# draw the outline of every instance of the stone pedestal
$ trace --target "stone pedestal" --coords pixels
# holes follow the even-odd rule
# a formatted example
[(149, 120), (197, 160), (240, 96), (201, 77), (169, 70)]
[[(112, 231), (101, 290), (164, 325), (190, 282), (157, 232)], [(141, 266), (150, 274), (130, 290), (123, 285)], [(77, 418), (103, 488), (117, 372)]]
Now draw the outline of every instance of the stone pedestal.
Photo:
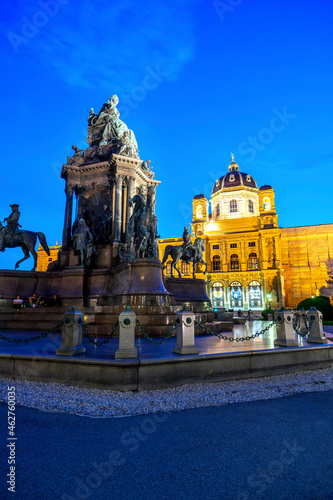
[(189, 278), (166, 278), (165, 283), (166, 289), (174, 295), (175, 304), (180, 306), (191, 307), (194, 312), (203, 312), (211, 308), (211, 303), (206, 290), (206, 280)]
[(173, 352), (179, 354), (198, 354), (199, 350), (194, 343), (194, 326), (195, 314), (191, 311), (182, 311), (177, 314), (177, 324), (176, 328), (177, 336), (177, 345), (173, 347)]
[(298, 346), (298, 342), (295, 337), (293, 326), (293, 313), (290, 311), (283, 308), (274, 313), (274, 320), (277, 320), (276, 326), (277, 330), (277, 337), (275, 341), (274, 340), (274, 345), (289, 347)]
[(137, 350), (135, 347), (135, 336), (136, 316), (134, 312), (133, 312), (128, 305), (119, 317), (119, 349), (116, 351), (115, 356), (116, 359), (130, 359), (137, 358)]
[(77, 310), (75, 306), (71, 310), (66, 312), (63, 317), (62, 336), (62, 342), (61, 347), (57, 349), (56, 354), (61, 355), (72, 356), (83, 353), (87, 350), (82, 346), (82, 326), (84, 318), (83, 313)]
[(323, 332), (323, 328), (322, 321), (323, 316), (322, 313), (314, 308), (310, 308), (306, 314), (309, 324), (311, 325), (309, 334), (307, 338), (307, 342), (311, 343), (326, 344), (327, 340)]

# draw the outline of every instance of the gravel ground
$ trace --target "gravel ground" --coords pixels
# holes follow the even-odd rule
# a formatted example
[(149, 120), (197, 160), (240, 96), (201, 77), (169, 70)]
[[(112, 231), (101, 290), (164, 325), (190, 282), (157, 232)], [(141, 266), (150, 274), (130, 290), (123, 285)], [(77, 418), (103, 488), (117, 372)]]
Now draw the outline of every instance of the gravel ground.
[(0, 379), (0, 401), (7, 401), (7, 386), (16, 386), (16, 404), (39, 409), (43, 411), (59, 412), (99, 418), (122, 417), (213, 406), (221, 406), (234, 403), (279, 398), (301, 393), (333, 390), (333, 368), (326, 369), (252, 379), (214, 383), (185, 385), (180, 387), (138, 392), (125, 392), (79, 387), (68, 386), (63, 384), (35, 382), (7, 379)]

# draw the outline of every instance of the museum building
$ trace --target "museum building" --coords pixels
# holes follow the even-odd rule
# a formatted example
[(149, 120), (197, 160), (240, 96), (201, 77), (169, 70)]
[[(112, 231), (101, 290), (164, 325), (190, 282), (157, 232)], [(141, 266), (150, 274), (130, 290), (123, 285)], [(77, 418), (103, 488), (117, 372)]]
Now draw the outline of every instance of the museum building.
[[(203, 267), (197, 269), (196, 277), (206, 279), (208, 292), (213, 306), (236, 309), (262, 309), (269, 306), (274, 308), (282, 306), (295, 307), (302, 299), (319, 294), (319, 289), (326, 284), (328, 278), (326, 262), (333, 254), (333, 224), (300, 227), (282, 228), (278, 227), (278, 215), (276, 211), (274, 189), (269, 184), (259, 187), (251, 175), (239, 171), (239, 167), (232, 154), (232, 160), (225, 175), (216, 180), (212, 190), (210, 203), (203, 194), (195, 195), (192, 201), (193, 213), (191, 225), (192, 229), (192, 243), (197, 236), (205, 239), (205, 250), (204, 259), (208, 265), (206, 276), (202, 273)], [(182, 245), (182, 237), (159, 240), (159, 252), (162, 260), (166, 245)], [(191, 277), (191, 265), (184, 263), (178, 265), (182, 273), (182, 277)], [(171, 259), (166, 264), (166, 277), (171, 275)]]

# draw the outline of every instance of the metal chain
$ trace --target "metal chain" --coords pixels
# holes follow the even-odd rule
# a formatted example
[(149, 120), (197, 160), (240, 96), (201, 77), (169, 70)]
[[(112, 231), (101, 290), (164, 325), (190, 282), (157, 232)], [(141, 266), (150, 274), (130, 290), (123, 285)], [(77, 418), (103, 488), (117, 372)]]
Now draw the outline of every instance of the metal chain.
[(216, 332), (214, 332), (208, 328), (204, 326), (199, 322), (195, 320), (195, 324), (202, 328), (205, 331), (215, 336), (216, 336), (222, 340), (227, 340), (231, 342), (234, 341), (239, 342), (243, 341), (247, 341), (258, 337), (261, 335), (265, 334), (271, 327), (277, 323), (277, 320), (273, 320), (270, 324), (261, 330), (250, 336), (242, 337), (231, 337), (225, 336)]
[(83, 322), (82, 325), (83, 336), (88, 339), (88, 341), (99, 347), (100, 346), (109, 342), (109, 341), (113, 336), (118, 326), (119, 322), (118, 319), (112, 328), (111, 333), (109, 334), (101, 340), (97, 340), (96, 337), (92, 337), (88, 332), (86, 325)]
[(141, 334), (142, 332), (143, 337), (153, 344), (158, 346), (162, 344), (172, 337), (174, 332), (176, 328), (177, 322), (177, 318), (176, 320), (170, 331), (165, 338), (160, 341), (155, 341), (144, 331), (143, 327), (140, 323), (138, 319), (136, 320), (136, 324), (138, 327)]
[[(296, 333), (300, 336), (304, 338), (305, 337), (309, 334), (311, 329), (312, 323), (315, 318), (312, 314), (311, 317), (310, 315), (309, 322), (306, 314), (295, 313), (296, 315), (296, 325), (294, 329)], [(302, 317), (304, 321), (304, 325), (306, 329), (306, 332), (300, 332), (300, 327), (301, 329), (300, 322), (300, 318)]]
[(50, 330), (49, 331), (37, 336), (29, 338), (30, 339), (18, 339), (6, 337), (0, 334), (0, 339), (3, 340), (10, 342), (19, 343), (27, 343), (31, 341), (35, 341), (44, 338), (48, 335), (52, 333), (56, 330), (63, 325), (63, 321), (61, 321), (54, 327)]

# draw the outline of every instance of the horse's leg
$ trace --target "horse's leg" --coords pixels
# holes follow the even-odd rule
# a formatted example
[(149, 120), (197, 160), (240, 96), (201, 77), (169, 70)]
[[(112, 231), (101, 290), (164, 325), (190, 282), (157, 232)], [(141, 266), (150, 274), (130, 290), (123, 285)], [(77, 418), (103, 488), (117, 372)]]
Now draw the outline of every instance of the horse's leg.
[(203, 274), (206, 274), (207, 270), (207, 263), (202, 259), (200, 262), (200, 264), (204, 264), (205, 266), (205, 270)]
[(21, 263), (26, 260), (30, 258), (29, 250), (26, 246), (22, 245), (21, 247), (24, 254), (24, 258), (16, 262), (15, 266), (15, 270), (18, 269), (18, 268), (20, 264)]
[(36, 271), (37, 263), (37, 254), (34, 248), (31, 248), (29, 249), (34, 259), (34, 267), (30, 270), (32, 271)]
[(181, 274), (179, 270), (176, 266), (178, 262), (180, 259), (181, 254), (180, 253), (177, 255), (175, 255), (175, 258), (173, 262), (172, 263), (171, 270), (173, 266), (174, 268), (178, 273), (179, 278), (181, 278)]

